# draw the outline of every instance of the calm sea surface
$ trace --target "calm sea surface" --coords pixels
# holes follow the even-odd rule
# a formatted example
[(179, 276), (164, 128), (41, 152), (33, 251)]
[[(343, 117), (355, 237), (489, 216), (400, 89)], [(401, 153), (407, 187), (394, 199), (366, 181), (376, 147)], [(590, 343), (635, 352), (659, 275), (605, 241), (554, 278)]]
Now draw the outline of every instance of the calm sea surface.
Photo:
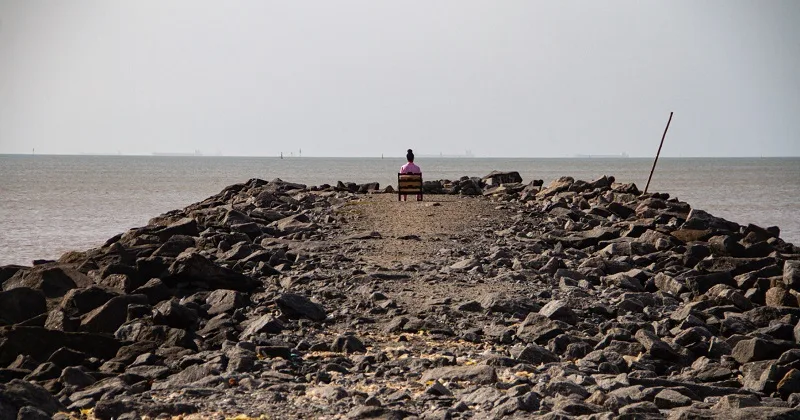
[[(312, 185), (341, 181), (380, 182), (381, 187), (393, 183), (404, 159), (356, 158), (272, 158), (116, 156), (42, 156), (0, 155), (0, 264), (29, 264), (33, 258), (56, 258), (68, 250), (82, 250), (100, 245), (108, 238), (129, 228), (144, 225), (152, 217), (172, 209), (181, 208), (219, 192), (225, 186), (255, 178), (270, 180), (276, 178)], [(800, 158), (661, 158), (649, 190), (669, 193), (693, 206), (742, 224), (753, 223), (763, 226), (780, 226), (783, 240), (800, 244)], [(547, 183), (563, 174), (588, 181), (604, 175), (613, 175), (621, 182), (633, 182), (644, 190), (651, 163), (651, 159), (547, 159), (421, 158), (416, 159), (427, 179), (454, 179), (463, 175), (482, 176), (493, 170), (517, 170), (525, 180), (542, 179)]]

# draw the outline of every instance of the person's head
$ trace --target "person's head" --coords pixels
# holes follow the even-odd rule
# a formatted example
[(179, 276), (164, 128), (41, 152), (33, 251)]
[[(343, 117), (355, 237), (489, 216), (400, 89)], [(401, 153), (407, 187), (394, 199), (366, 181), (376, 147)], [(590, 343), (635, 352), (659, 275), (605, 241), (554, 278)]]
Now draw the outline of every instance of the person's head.
[(413, 162), (414, 160), (414, 155), (412, 149), (408, 149), (407, 152), (406, 159), (407, 157), (408, 162)]

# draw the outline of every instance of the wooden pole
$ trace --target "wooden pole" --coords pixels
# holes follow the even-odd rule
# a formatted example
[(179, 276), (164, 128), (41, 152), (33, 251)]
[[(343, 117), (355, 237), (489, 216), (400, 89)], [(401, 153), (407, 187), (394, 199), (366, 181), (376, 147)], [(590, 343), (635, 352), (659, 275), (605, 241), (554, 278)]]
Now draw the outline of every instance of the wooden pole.
[(647, 192), (657, 163), (657, 162), (669, 127), (673, 114), (673, 112), (671, 112), (663, 134), (652, 168), (644, 191), (645, 195)]

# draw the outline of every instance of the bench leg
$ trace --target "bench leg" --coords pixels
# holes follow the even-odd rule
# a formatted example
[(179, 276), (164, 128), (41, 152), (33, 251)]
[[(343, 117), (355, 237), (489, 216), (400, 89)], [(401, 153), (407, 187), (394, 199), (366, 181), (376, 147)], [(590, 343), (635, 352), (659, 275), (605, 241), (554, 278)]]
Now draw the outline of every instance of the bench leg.
[(423, 200), (422, 196), (423, 198), (422, 194), (418, 194), (417, 197), (417, 201), (421, 201)]

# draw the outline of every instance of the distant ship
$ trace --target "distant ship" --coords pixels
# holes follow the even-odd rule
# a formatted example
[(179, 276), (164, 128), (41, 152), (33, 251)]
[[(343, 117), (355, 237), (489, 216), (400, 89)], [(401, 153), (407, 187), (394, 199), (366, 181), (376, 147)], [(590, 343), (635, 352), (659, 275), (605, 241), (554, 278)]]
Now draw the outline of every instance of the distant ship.
[(629, 158), (629, 155), (627, 153), (623, 152), (623, 153), (612, 155), (596, 155), (576, 154), (573, 156), (576, 158)]

